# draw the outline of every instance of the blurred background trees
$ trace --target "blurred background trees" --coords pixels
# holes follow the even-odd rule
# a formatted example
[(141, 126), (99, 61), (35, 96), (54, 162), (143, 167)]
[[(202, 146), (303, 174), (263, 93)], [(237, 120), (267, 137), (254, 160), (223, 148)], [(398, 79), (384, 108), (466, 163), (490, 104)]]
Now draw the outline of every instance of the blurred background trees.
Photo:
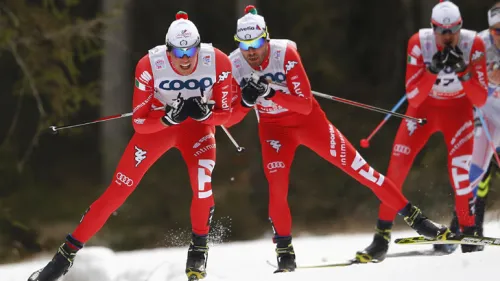
[[(237, 20), (247, 4), (254, 4), (266, 20), (272, 38), (289, 38), (297, 43), (312, 85), (315, 90), (390, 109), (404, 93), (405, 52), (408, 38), (420, 28), (428, 27), (431, 9), (437, 0), (342, 1), (338, 0), (301, 1), (195, 0), (176, 1), (144, 0), (5, 0), (0, 5), (0, 68), (2, 87), (0, 110), (0, 261), (15, 260), (43, 250), (51, 250), (75, 227), (84, 211), (106, 188), (124, 147), (132, 135), (131, 119), (124, 119), (63, 131), (56, 137), (45, 132), (50, 125), (63, 125), (95, 119), (101, 116), (131, 111), (133, 74), (136, 62), (151, 48), (164, 43), (165, 34), (177, 11), (184, 10), (198, 27), (204, 42), (210, 42), (228, 54), (237, 46), (232, 40)], [(88, 244), (109, 246), (116, 250), (177, 245), (189, 238), (189, 208), (191, 192), (186, 169), (178, 150), (168, 151), (146, 175), (136, 191)], [(326, 233), (373, 229), (378, 201), (371, 192), (310, 151), (300, 147), (292, 168), (289, 198), (294, 218), (295, 235), (303, 232)], [(271, 236), (267, 216), (267, 185), (262, 170), (255, 115), (251, 112), (244, 121), (230, 130), (248, 152), (237, 156), (228, 139), (218, 130), (217, 165), (212, 178), (216, 205), (214, 233), (229, 241)], [(447, 176), (445, 147), (441, 135), (435, 135), (417, 158), (405, 184), (405, 194), (433, 216), (447, 222), (453, 206), (453, 192)], [(319, 99), (329, 118), (357, 147), (360, 139), (366, 137), (382, 118), (381, 114)], [(400, 121), (393, 118), (374, 138), (369, 149), (361, 151), (366, 160), (385, 174), (393, 139)], [(495, 1), (454, 0), (461, 9), (465, 28), (479, 30), (487, 28), (487, 10)], [(498, 199), (498, 193), (493, 187), (491, 196)]]

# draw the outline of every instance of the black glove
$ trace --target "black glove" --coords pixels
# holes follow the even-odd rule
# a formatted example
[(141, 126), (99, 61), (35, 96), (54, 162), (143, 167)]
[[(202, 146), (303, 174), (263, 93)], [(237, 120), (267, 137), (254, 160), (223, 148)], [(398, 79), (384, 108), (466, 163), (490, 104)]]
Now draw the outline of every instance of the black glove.
[(211, 100), (207, 101), (203, 100), (205, 99), (201, 97), (191, 97), (186, 101), (188, 110), (188, 115), (193, 119), (197, 121), (203, 121), (209, 118), (212, 114), (212, 110), (215, 104), (215, 102)]
[(439, 51), (433, 55), (431, 63), (428, 67), (428, 70), (432, 73), (434, 74), (438, 74), (440, 71), (444, 69), (445, 65), (443, 61), (445, 58), (443, 52)]
[(248, 82), (248, 84), (256, 90), (261, 97), (268, 99), (272, 98), (275, 94), (275, 90), (269, 86), (269, 82), (265, 79), (264, 75), (259, 77), (256, 73), (252, 73), (251, 78)]
[(445, 66), (449, 66), (453, 72), (458, 73), (456, 74), (464, 72), (467, 68), (467, 66), (465, 62), (463, 57), (463, 53), (457, 45), (455, 48), (448, 46), (443, 50), (443, 54), (444, 54), (446, 58), (444, 62)]
[(163, 122), (169, 126), (176, 125), (186, 120), (188, 116), (188, 112), (186, 109), (186, 101), (182, 98), (180, 96), (180, 92), (178, 97), (171, 106), (167, 104), (165, 108), (165, 114), (162, 118)]
[(246, 107), (253, 107), (256, 103), (257, 98), (259, 97), (259, 93), (258, 90), (253, 87), (249, 85), (249, 79), (242, 80), (242, 84), (244, 84), (242, 88), (242, 95), (241, 104)]

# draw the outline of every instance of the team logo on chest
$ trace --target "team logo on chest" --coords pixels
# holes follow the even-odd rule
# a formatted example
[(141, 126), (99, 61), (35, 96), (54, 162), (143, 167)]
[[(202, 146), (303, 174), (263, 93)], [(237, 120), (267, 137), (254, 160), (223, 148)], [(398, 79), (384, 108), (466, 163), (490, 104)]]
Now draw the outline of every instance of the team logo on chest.
[(160, 82), (158, 87), (163, 90), (170, 91), (193, 90), (202, 89), (200, 90), (204, 91), (208, 88), (213, 85), (213, 80), (209, 77), (205, 77), (200, 79), (176, 80), (178, 79), (172, 80), (164, 80)]

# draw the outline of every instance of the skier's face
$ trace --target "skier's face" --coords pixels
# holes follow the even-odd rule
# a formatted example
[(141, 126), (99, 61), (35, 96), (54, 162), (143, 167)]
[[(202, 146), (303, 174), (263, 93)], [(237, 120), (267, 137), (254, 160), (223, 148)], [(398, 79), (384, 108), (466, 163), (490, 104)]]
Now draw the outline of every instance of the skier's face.
[(240, 50), (243, 56), (249, 65), (253, 67), (257, 67), (261, 65), (263, 61), (267, 58), (268, 54), (268, 42), (264, 40), (266, 38), (259, 38), (265, 41), (262, 42), (264, 42), (262, 45), (255, 48), (250, 46), (249, 48), (242, 48), (241, 43), (240, 46)]
[(450, 46), (454, 47), (458, 44), (460, 33), (462, 26), (462, 21), (460, 20), (450, 25), (445, 25), (435, 21), (431, 19), (431, 25), (434, 31), (435, 36), (437, 45), (442, 47), (446, 46)]
[(448, 45), (454, 47), (458, 44), (460, 33), (459, 31), (455, 33), (448, 32), (442, 33), (435, 32), (436, 39), (436, 43), (440, 46), (443, 47)]
[(188, 75), (192, 73), (196, 65), (197, 61), (198, 53), (198, 48), (196, 47), (186, 49), (181, 49), (173, 48), (170, 52), (170, 57), (172, 65), (179, 74), (184, 75)]
[(497, 48), (500, 48), (500, 23), (498, 23), (491, 27), (490, 28), (490, 33), (493, 39), (494, 43)]

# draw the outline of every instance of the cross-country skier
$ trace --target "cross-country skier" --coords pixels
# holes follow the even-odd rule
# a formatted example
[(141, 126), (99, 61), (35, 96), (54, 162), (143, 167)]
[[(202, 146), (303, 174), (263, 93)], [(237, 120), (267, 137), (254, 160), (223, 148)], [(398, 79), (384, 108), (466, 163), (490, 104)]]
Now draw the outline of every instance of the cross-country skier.
[[(488, 12), (488, 17), (489, 29), (480, 32), (479, 35), (484, 41), (486, 48), (486, 57), (488, 73), (488, 98), (485, 105), (480, 108), (492, 139), (495, 148), (500, 150), (500, 2), (497, 2)], [(486, 197), (489, 189), (489, 183), (491, 176), (487, 171), (491, 171), (490, 163), (494, 163), (497, 161), (491, 157), (495, 151), (491, 147), (478, 117), (476, 117), (476, 124), (478, 125), (474, 140), (474, 147), (472, 159), (471, 169), (469, 174), (472, 187), (477, 191), (476, 206), (476, 218), (479, 234), (483, 236), (483, 227)], [(480, 56), (485, 54), (477, 53), (476, 56)]]
[[(212, 193), (211, 178), (216, 156), (214, 133), (216, 125), (224, 124), (229, 119), (231, 108), (231, 91), (232, 81), (231, 66), (228, 56), (210, 44), (200, 43), (200, 36), (197, 28), (184, 12), (178, 12), (166, 35), (166, 44), (153, 47), (137, 64), (135, 72), (135, 86), (133, 96), (133, 125), (135, 132), (124, 152), (109, 187), (90, 207), (75, 230), (66, 237), (66, 241), (61, 245), (52, 260), (42, 269), (29, 276), (29, 281), (54, 281), (66, 273), (73, 263), (77, 252), (98, 232), (112, 213), (123, 204), (126, 199), (135, 189), (148, 169), (167, 151), (172, 148), (179, 149), (187, 165), (193, 195), (191, 205), (192, 240), (188, 250), (186, 266), (186, 273), (191, 281), (205, 277), (208, 252), (207, 237), (214, 208), (214, 199)], [(165, 110), (154, 110), (156, 106)]]
[[(258, 126), (265, 174), (269, 184), (269, 215), (274, 231), (273, 241), (276, 245), (278, 268), (275, 272), (295, 271), (296, 266), (294, 249), (292, 245), (291, 225), (292, 221), (287, 199), (290, 169), (296, 148), (300, 145), (305, 145), (358, 181), (372, 190), (380, 200), (393, 208), (394, 212), (402, 215), (410, 226), (422, 235), (433, 238), (450, 231), (444, 226), (436, 224), (423, 215), (421, 211), (409, 202), (388, 178), (374, 170), (363, 158), (340, 131), (329, 122), (324, 112), (312, 95), (309, 81), (294, 41), (271, 39), (264, 19), (253, 6), (248, 6), (243, 17), (238, 20), (235, 38), (240, 47), (230, 54), (233, 71), (234, 84), (239, 84), (232, 93), (237, 95), (233, 108), (231, 119), (226, 125), (231, 126), (241, 121), (252, 108), (257, 112), (259, 122)], [(286, 86), (280, 86), (268, 82), (269, 80)]]
[[(473, 106), (481, 106), (485, 103), (487, 96), (486, 62), (484, 57), (485, 49), (484, 43), (476, 33), (462, 28), (462, 18), (458, 7), (451, 2), (440, 2), (432, 8), (431, 28), (421, 29), (409, 39), (407, 52), (406, 93), (409, 103), (406, 115), (427, 118), (428, 122), (425, 126), (419, 126), (411, 120), (403, 120), (395, 138), (387, 175), (395, 183), (398, 188), (402, 188), (405, 179), (410, 169), (415, 157), (425, 144), (431, 135), (439, 131), (444, 135), (448, 154), (448, 172), (455, 194), (455, 210), (458, 217), (459, 227), (464, 234), (473, 235), (479, 234), (475, 226), (473, 187), (470, 184), (468, 176), (473, 146), (474, 130)], [(391, 229), (397, 212), (386, 203), (381, 203), (379, 216), (373, 241), (367, 248), (356, 255), (359, 260), (383, 260), (388, 250)], [(462, 245), (462, 252), (470, 252), (479, 249), (474, 245)], [(435, 244), (435, 249), (446, 251), (445, 246)]]
[[(500, 2), (498, 2), (487, 12), (489, 28), (478, 34), (485, 43), (486, 53), (478, 52), (472, 55), (479, 56), (486, 56), (487, 69), (488, 75), (488, 98), (485, 105), (480, 108), (485, 122), (486, 123), (494, 145), (498, 149), (500, 149)], [(491, 179), (498, 164), (493, 156), (494, 151), (490, 144), (483, 127), (477, 111), (475, 111), (475, 127), (474, 144), (471, 167), (469, 173), (469, 179), (476, 195), (475, 206), (476, 224), (479, 236), (483, 236), (483, 227), (486, 201), (490, 186)], [(451, 249), (457, 248), (451, 245)], [(478, 248), (483, 250), (483, 247)]]

